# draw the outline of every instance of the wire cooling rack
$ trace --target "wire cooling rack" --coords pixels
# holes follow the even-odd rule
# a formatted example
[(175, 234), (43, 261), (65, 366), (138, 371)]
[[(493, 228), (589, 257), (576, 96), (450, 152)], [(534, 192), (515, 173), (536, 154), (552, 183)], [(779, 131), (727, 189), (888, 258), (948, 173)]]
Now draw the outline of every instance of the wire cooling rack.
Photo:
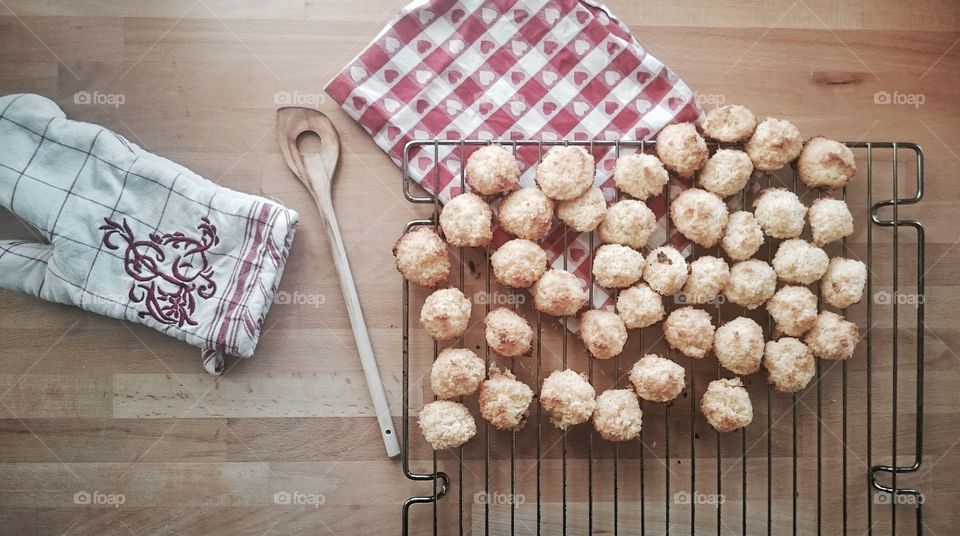
[[(923, 496), (908, 476), (921, 468), (923, 449), (924, 228), (917, 220), (901, 218), (900, 208), (920, 202), (923, 195), (923, 152), (917, 144), (898, 142), (848, 142), (859, 163), (857, 176), (841, 194), (853, 212), (857, 231), (849, 240), (826, 246), (827, 254), (858, 258), (868, 265), (869, 277), (863, 301), (843, 312), (860, 327), (863, 338), (852, 360), (838, 362), (818, 360), (815, 377), (804, 391), (789, 396), (773, 392), (761, 373), (743, 378), (754, 405), (754, 421), (749, 427), (727, 434), (716, 433), (698, 412), (699, 399), (711, 379), (734, 376), (721, 368), (713, 357), (695, 361), (671, 351), (662, 341), (660, 325), (633, 331), (622, 355), (604, 362), (589, 357), (564, 320), (538, 314), (527, 302), (528, 294), (491, 282), (488, 252), (480, 249), (452, 249), (457, 261), (452, 282), (474, 300), (473, 326), (457, 344), (512, 370), (538, 394), (542, 378), (554, 370), (567, 367), (586, 372), (597, 391), (629, 385), (625, 374), (644, 353), (664, 354), (685, 366), (688, 383), (683, 395), (667, 406), (642, 401), (643, 429), (638, 440), (620, 444), (605, 442), (586, 423), (562, 433), (550, 425), (535, 397), (526, 426), (518, 432), (500, 432), (481, 419), (473, 396), (464, 401), (478, 420), (478, 435), (460, 449), (434, 453), (416, 430), (416, 411), (431, 398), (428, 373), (439, 348), (416, 322), (419, 308), (428, 292), (403, 282), (403, 472), (408, 479), (424, 483), (424, 493), (407, 499), (402, 508), (402, 534), (771, 534), (922, 534)], [(510, 305), (535, 326), (537, 337), (532, 357), (509, 360), (492, 355), (483, 338), (482, 318), (493, 306)], [(410, 155), (450, 154), (464, 161), (484, 140), (427, 140), (410, 142), (405, 149), (403, 191), (410, 203), (433, 205), (431, 217), (410, 221), (405, 228), (437, 224), (440, 205), (435, 196), (414, 194)], [(553, 145), (581, 145), (591, 151), (650, 152), (655, 143), (635, 141), (501, 141), (506, 148), (536, 147), (534, 162), (521, 162), (523, 168), (533, 167)], [(805, 189), (792, 168), (773, 174), (756, 173), (744, 193), (730, 203), (747, 208), (761, 186), (786, 186), (808, 203), (821, 193)], [(773, 326), (763, 311), (748, 312), (730, 303), (709, 304), (716, 325), (742, 315), (757, 318), (769, 339)], [(770, 240), (756, 256), (769, 261), (779, 242)], [(719, 249), (694, 247), (692, 257), (721, 254)], [(667, 298), (668, 311), (678, 304)], [(461, 164), (460, 186), (466, 190)], [(600, 243), (591, 235), (591, 250)]]

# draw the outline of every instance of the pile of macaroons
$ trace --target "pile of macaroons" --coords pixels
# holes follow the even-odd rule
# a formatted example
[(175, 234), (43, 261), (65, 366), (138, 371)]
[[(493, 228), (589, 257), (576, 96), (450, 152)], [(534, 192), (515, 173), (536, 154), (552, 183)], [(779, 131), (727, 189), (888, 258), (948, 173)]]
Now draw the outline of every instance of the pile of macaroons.
[[(394, 247), (397, 268), (410, 283), (436, 289), (423, 303), (420, 322), (438, 341), (459, 339), (470, 325), (471, 301), (450, 285), (448, 247), (489, 247), (495, 222), (513, 236), (490, 256), (492, 274), (501, 285), (529, 290), (535, 310), (550, 316), (578, 316), (580, 337), (592, 357), (607, 360), (621, 354), (630, 330), (661, 324), (668, 345), (689, 358), (702, 359), (712, 352), (724, 368), (741, 377), (766, 369), (768, 382), (780, 393), (804, 390), (816, 372), (815, 358), (834, 360), (850, 359), (860, 338), (857, 326), (843, 317), (843, 310), (862, 299), (868, 268), (855, 258), (829, 257), (822, 247), (852, 234), (855, 221), (844, 200), (832, 196), (856, 176), (854, 153), (841, 143), (818, 136), (804, 142), (797, 127), (783, 119), (767, 118), (758, 124), (750, 109), (730, 104), (708, 112), (698, 129), (693, 123), (671, 124), (658, 133), (654, 154), (623, 154), (614, 165), (614, 182), (622, 195), (610, 206), (595, 183), (595, 158), (581, 146), (556, 146), (548, 151), (536, 169), (536, 187), (519, 188), (520, 167), (512, 151), (492, 143), (470, 154), (464, 170), (469, 190), (445, 204), (439, 218), (440, 233), (427, 226), (414, 227)], [(508, 371), (485, 369), (484, 362), (469, 349), (445, 349), (433, 365), (432, 391), (441, 400), (427, 404), (420, 413), (420, 430), (435, 449), (461, 446), (476, 433), (476, 423), (465, 407), (448, 399), (480, 391), (480, 415), (500, 430), (515, 430), (522, 426), (534, 392)], [(613, 389), (597, 395), (583, 374), (571, 370), (555, 371), (545, 378), (538, 397), (554, 425), (562, 429), (591, 420), (601, 437), (613, 441), (631, 440), (639, 434), (641, 413), (638, 399), (667, 404), (685, 388), (684, 368), (663, 356), (647, 355), (632, 366), (629, 389)], [(596, 232), (600, 242), (591, 264), (595, 283), (616, 291), (616, 311), (588, 309), (588, 293), (583, 281), (570, 272), (548, 268), (548, 256), (540, 244), (556, 218), (577, 232)], [(710, 382), (699, 404), (708, 422), (719, 431), (733, 431), (752, 422), (753, 406), (739, 376)], [(672, 173), (695, 184), (673, 198), (668, 209), (673, 228), (702, 249), (716, 248), (716, 255), (701, 255), (690, 262), (673, 246), (647, 247), (658, 221), (646, 201), (663, 193)], [(513, 358), (531, 354), (535, 332), (524, 318), (508, 308), (495, 308), (485, 317), (486, 341), (496, 354)], [(821, 193), (808, 207), (788, 188), (766, 188), (754, 196), (753, 211), (729, 211), (726, 199), (742, 192), (756, 172), (770, 173), (792, 164), (804, 185)], [(705, 305), (728, 301), (750, 311), (764, 306), (774, 326), (768, 341), (759, 322), (741, 315), (716, 326)], [(770, 264), (754, 257), (769, 237), (779, 242)], [(839, 312), (825, 310), (808, 286), (818, 282), (821, 300)], [(665, 296), (682, 306), (667, 311)], [(718, 142), (712, 155), (706, 140)], [(488, 202), (500, 198), (495, 211)]]

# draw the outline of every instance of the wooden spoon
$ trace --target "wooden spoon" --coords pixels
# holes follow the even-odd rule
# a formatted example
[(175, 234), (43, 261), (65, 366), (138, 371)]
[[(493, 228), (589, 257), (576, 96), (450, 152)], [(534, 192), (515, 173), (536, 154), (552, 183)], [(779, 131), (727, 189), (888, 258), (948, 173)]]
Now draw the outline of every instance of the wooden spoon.
[[(311, 193), (323, 217), (334, 263), (371, 398), (375, 409), (388, 456), (392, 458), (400, 454), (400, 449), (383, 386), (364, 319), (352, 274), (335, 215), (332, 199), (332, 184), (339, 157), (339, 137), (331, 121), (322, 113), (316, 110), (302, 107), (284, 107), (277, 110), (277, 135), (282, 154), (288, 166)], [(298, 139), (304, 132), (311, 132), (317, 135), (321, 140), (318, 152), (306, 155), (298, 148)]]

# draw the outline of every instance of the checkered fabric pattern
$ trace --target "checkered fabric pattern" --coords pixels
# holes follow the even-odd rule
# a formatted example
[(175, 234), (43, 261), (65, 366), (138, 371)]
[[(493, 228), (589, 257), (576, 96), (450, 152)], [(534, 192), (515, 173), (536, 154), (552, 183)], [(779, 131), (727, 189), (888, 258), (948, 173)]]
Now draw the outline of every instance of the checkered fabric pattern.
[[(400, 166), (408, 141), (432, 139), (531, 140), (651, 139), (668, 123), (700, 120), (701, 113), (692, 90), (637, 42), (626, 27), (605, 7), (590, 0), (419, 0), (408, 5), (326, 88), (327, 92), (374, 137), (375, 142)], [(460, 171), (466, 156), (455, 148), (441, 147), (436, 161), (433, 148), (419, 149), (410, 157), (410, 176), (428, 190), (437, 192), (442, 203), (460, 192)], [(577, 235), (558, 224), (542, 242), (555, 268), (566, 266), (585, 281), (589, 279), (589, 235)], [(598, 163), (596, 181), (611, 203), (616, 195), (612, 179), (615, 156), (613, 149), (596, 147), (594, 153)], [(517, 152), (523, 168), (522, 186), (533, 186), (538, 149), (530, 147)], [(648, 202), (662, 224), (649, 243), (654, 247), (667, 242), (666, 205), (663, 197)], [(594, 306), (611, 307), (612, 297), (601, 287), (594, 288)], [(672, 233), (670, 241), (684, 249), (686, 241), (677, 233)], [(682, 182), (674, 180), (670, 183), (682, 189)]]
[(179, 165), (147, 152), (102, 126), (69, 120), (54, 102), (36, 95), (22, 94), (0, 98), (0, 204), (39, 232), (37, 241), (0, 240), (0, 287), (32, 294), (49, 301), (72, 305), (106, 316), (141, 323), (203, 349), (203, 368), (216, 375), (223, 371), (223, 354), (252, 357), (294, 236), (298, 215), (275, 202), (222, 188)]

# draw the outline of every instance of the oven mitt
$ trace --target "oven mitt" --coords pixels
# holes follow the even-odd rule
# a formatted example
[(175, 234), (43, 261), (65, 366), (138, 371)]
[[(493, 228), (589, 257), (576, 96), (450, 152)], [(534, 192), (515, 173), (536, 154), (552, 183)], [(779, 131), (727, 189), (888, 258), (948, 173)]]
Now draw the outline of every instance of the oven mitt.
[(0, 204), (37, 231), (37, 241), (0, 240), (0, 287), (32, 294), (48, 301), (70, 305), (113, 318), (144, 324), (202, 349), (203, 367), (212, 374), (222, 374), (225, 355), (252, 357), (289, 252), (298, 219), (297, 213), (269, 200), (220, 187), (172, 161), (147, 152), (108, 129), (92, 124), (69, 120), (53, 101), (36, 95), (22, 94), (0, 97)]

